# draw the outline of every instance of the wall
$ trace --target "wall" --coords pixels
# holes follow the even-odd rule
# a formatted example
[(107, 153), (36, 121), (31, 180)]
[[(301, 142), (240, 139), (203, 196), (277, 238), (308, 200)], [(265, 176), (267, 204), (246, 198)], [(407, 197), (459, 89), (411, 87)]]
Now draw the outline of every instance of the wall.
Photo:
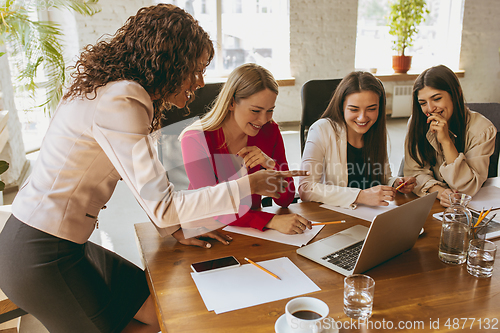
[[(354, 69), (357, 10), (357, 1), (343, 0), (290, 0), (290, 53), (291, 73), (295, 80), (295, 86), (280, 88), (274, 119), (279, 122), (295, 122), (300, 120), (301, 111), (300, 88), (307, 80), (315, 78), (337, 78), (342, 77)], [(467, 102), (500, 102), (500, 57), (499, 53), (500, 41), (500, 7), (499, 0), (465, 0), (460, 68), (466, 71), (465, 77), (461, 79)], [(130, 15), (134, 15), (138, 8), (152, 4), (152, 0), (108, 0), (100, 2), (103, 10), (92, 18), (84, 17), (76, 17), (76, 23), (80, 47), (94, 42), (105, 33), (112, 34), (121, 26)], [(387, 92), (391, 94), (395, 83), (384, 82)], [(398, 85), (412, 85), (413, 81), (397, 82)], [(392, 102), (389, 98), (387, 107), (391, 108)]]
[(465, 97), (468, 102), (500, 102), (500, 0), (465, 0), (461, 53), (460, 62), (460, 68), (465, 70), (465, 76), (461, 81)]
[(341, 0), (290, 0), (290, 53), (291, 73), (295, 80), (295, 86), (281, 88), (274, 117), (276, 121), (281, 122), (300, 121), (301, 112), (300, 89), (307, 80), (318, 78), (340, 78), (354, 70), (354, 62), (357, 13), (357, 1)]

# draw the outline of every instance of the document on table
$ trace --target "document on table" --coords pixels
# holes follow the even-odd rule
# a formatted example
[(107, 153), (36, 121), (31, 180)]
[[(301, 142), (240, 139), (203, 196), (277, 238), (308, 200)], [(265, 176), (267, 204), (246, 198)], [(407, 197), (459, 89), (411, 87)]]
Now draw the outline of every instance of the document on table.
[(245, 264), (238, 267), (200, 274), (196, 273), (190, 273), (208, 310), (213, 311), (217, 314), (244, 308), (322, 290), (311, 280), (287, 257), (283, 257), (271, 260), (258, 262), (258, 264), (280, 277), (281, 280), (275, 278), (252, 264)]
[(480, 189), (473, 197), (467, 207), (480, 212), (484, 207), (485, 211), (491, 208), (496, 209), (500, 208), (500, 188), (493, 186), (485, 186)]
[(300, 247), (307, 244), (311, 239), (315, 237), (324, 226), (323, 224), (319, 226), (313, 226), (311, 230), (307, 229), (301, 234), (290, 235), (284, 234), (276, 230), (269, 229), (264, 231), (259, 230), (252, 228), (243, 227), (227, 226), (222, 230), (236, 233), (250, 236), (263, 239), (277, 242)]
[(339, 207), (331, 205), (325, 204), (320, 205), (321, 208), (323, 208), (339, 212), (348, 215), (356, 217), (371, 222), (375, 216), (390, 210), (397, 207), (394, 201), (389, 201), (389, 206), (372, 206), (358, 205), (356, 209), (352, 209)]

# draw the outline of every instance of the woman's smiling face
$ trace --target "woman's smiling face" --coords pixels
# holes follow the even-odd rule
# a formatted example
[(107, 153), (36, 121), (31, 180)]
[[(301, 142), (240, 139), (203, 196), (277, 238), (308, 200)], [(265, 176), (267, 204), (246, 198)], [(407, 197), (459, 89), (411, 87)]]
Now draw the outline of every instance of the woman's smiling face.
[(263, 125), (270, 121), (272, 118), (277, 95), (269, 89), (265, 89), (250, 96), (250, 97), (242, 99), (237, 103), (233, 101), (232, 105), (230, 107), (230, 111), (232, 111), (234, 120), (241, 131), (248, 136), (253, 136), (257, 135)]
[(373, 125), (377, 121), (379, 113), (379, 97), (374, 91), (362, 91), (358, 93), (353, 93), (347, 96), (344, 102), (344, 117), (347, 127), (348, 138), (352, 138), (364, 135)]
[(439, 90), (428, 86), (426, 86), (419, 91), (418, 92), (418, 101), (420, 105), (422, 112), (428, 116), (432, 114), (437, 114), (449, 121), (453, 113), (453, 102), (449, 93), (443, 90)]

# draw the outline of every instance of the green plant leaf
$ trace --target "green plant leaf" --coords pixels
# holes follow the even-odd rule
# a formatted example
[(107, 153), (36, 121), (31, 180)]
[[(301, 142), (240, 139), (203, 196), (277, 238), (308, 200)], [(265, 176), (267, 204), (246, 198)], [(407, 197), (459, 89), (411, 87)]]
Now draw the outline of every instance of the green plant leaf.
[[(20, 72), (16, 82), (16, 86), (27, 92), (34, 101), (36, 88), (43, 87), (47, 89), (44, 101), (39, 106), (43, 106), (45, 111), (50, 114), (54, 110), (62, 96), (63, 88), (66, 78), (66, 66), (62, 55), (63, 48), (59, 40), (62, 33), (58, 25), (52, 22), (46, 22), (34, 21), (30, 19), (30, 13), (39, 10), (51, 10), (46, 5), (56, 8), (73, 10), (77, 13), (85, 15), (93, 15), (101, 10), (97, 0), (31, 0), (21, 5), (17, 2), (11, 0), (0, 6), (0, 43), (5, 43), (12, 56), (8, 58)], [(34, 82), (40, 69), (44, 71), (46, 81), (41, 83)]]
[(0, 174), (3, 174), (9, 167), (9, 163), (3, 160), (0, 160)]

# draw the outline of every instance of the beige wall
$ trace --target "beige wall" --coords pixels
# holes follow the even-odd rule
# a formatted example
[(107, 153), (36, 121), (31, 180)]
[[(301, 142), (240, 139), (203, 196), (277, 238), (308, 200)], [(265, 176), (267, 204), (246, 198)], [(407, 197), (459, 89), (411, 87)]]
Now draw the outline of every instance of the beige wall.
[[(296, 79), (295, 87), (281, 87), (274, 118), (279, 122), (299, 121), (301, 112), (300, 90), (303, 83), (312, 78), (333, 78), (342, 77), (354, 69), (357, 11), (357, 1), (351, 0), (290, 0), (290, 51), (291, 73)], [(500, 19), (500, 0), (465, 0), (463, 32), (460, 68), (465, 70), (465, 77), (461, 79), (467, 102), (500, 102)], [(79, 46), (95, 42), (103, 33), (113, 34), (125, 21), (128, 16), (132, 15), (141, 7), (151, 4), (152, 0), (107, 0), (100, 1), (103, 11), (91, 18), (85, 17), (76, 17)], [(392, 93), (394, 83), (384, 82), (388, 94)], [(412, 85), (411, 81), (396, 83), (400, 85)], [(392, 105), (389, 99), (388, 106)]]

